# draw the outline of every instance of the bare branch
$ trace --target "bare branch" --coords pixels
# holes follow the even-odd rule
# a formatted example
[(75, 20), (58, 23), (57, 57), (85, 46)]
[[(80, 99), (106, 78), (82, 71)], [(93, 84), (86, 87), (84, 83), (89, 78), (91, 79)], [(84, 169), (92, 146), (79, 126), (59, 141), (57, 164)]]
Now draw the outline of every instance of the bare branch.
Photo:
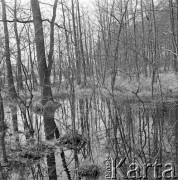
[[(17, 20), (14, 19), (12, 20), (6, 20), (6, 22), (13, 23), (16, 21), (18, 23), (23, 23), (24, 24), (29, 23), (33, 23), (33, 20), (23, 20), (15, 19)], [(66, 30), (64, 27), (56, 23), (53, 24), (57, 26), (57, 27), (61, 29), (65, 29)], [(42, 22), (46, 22), (44, 21), (51, 23), (53, 22), (48, 19), (43, 19)], [(3, 22), (2, 18), (1, 20), (0, 18), (0, 22)], [(69, 30), (66, 31), (71, 32)]]

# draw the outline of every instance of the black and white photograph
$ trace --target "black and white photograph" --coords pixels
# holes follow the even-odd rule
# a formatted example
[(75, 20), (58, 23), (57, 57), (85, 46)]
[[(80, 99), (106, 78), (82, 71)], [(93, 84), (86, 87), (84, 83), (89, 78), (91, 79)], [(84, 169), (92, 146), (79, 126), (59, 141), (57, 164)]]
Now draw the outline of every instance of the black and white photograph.
[(178, 180), (178, 0), (0, 0), (0, 180), (105, 180), (109, 179), (122, 180)]

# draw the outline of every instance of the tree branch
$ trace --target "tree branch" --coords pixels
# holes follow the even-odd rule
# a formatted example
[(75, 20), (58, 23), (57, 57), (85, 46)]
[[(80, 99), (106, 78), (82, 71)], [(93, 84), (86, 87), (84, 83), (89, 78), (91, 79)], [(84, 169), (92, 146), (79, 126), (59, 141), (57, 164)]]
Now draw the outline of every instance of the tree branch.
[[(13, 23), (16, 21), (18, 23), (23, 23), (24, 24), (29, 23), (33, 23), (33, 20), (23, 20), (15, 19), (17, 20), (14, 19), (12, 20), (6, 20), (6, 22)], [(56, 23), (53, 24), (57, 26), (57, 27), (61, 29), (65, 29), (66, 30), (64, 27)], [(43, 19), (42, 22), (45, 22), (46, 21), (50, 23), (54, 23), (48, 19)], [(0, 18), (0, 22), (3, 22), (2, 18), (1, 20)], [(69, 30), (66, 31), (71, 32)]]

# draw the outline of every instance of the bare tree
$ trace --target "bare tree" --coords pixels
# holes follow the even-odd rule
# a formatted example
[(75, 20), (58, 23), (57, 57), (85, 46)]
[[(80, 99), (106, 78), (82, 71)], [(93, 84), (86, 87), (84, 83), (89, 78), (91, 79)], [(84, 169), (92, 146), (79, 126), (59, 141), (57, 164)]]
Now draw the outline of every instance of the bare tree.
[[(49, 101), (54, 102), (50, 82), (50, 78), (53, 60), (52, 58), (53, 54), (54, 42), (54, 20), (55, 22), (57, 4), (58, 0), (55, 0), (54, 6), (53, 9), (53, 15), (51, 24), (50, 41), (50, 48), (48, 58), (48, 67), (45, 55), (45, 51), (44, 38), (42, 22), (40, 8), (38, 0), (31, 0), (31, 4), (33, 15), (34, 26), (35, 34), (35, 41), (36, 45), (37, 59), (39, 71), (40, 84), (41, 88), (41, 93), (42, 103), (44, 107), (48, 102)], [(52, 112), (47, 111), (48, 106), (44, 111), (43, 117), (45, 130), (46, 138), (47, 140), (51, 140), (54, 139), (54, 132), (55, 134), (57, 128), (54, 120), (54, 116), (55, 110), (52, 110)], [(48, 169), (49, 177), (50, 180), (57, 180), (56, 168), (55, 157), (54, 152), (53, 152), (47, 156)], [(59, 134), (56, 134), (57, 138), (59, 137)]]

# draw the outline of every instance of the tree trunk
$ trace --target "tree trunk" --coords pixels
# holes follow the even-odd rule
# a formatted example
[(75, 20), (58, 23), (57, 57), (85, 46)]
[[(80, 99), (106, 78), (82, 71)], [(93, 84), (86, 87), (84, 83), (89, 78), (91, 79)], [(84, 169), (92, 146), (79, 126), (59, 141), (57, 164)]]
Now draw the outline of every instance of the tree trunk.
[(73, 29), (74, 35), (73, 33), (74, 37), (74, 44), (75, 48), (76, 64), (76, 70), (77, 68), (76, 73), (77, 83), (80, 84), (81, 82), (81, 76), (80, 78), (81, 74), (81, 65), (79, 53), (79, 49), (77, 41), (77, 35), (75, 21), (74, 5), (74, 4), (73, 0), (71, 0), (72, 6), (72, 15)]
[(143, 66), (145, 77), (148, 77), (147, 66), (148, 62), (145, 60), (144, 62), (144, 59), (146, 55), (145, 50), (145, 26), (144, 21), (143, 6), (143, 0), (141, 0), (140, 5), (141, 3), (141, 14), (142, 28), (142, 54), (143, 62)]
[[(2, 156), (3, 162), (3, 163), (7, 163), (8, 161), (7, 156), (5, 143), (5, 139), (6, 125), (4, 121), (4, 112), (3, 99), (1, 93), (1, 88), (0, 90), (0, 140), (1, 138), (0, 143), (0, 145), (3, 157)], [(4, 180), (8, 179), (7, 178), (6, 174), (4, 174), (4, 173), (0, 168), (2, 178)], [(1, 86), (1, 81), (0, 84)], [(1, 166), (1, 162), (0, 165)], [(1, 168), (3, 167), (0, 167)]]
[(1, 148), (3, 155), (3, 162), (7, 162), (7, 157), (5, 143), (5, 134), (6, 128), (7, 128), (5, 123), (4, 120), (4, 112), (3, 99), (1, 93), (1, 89), (0, 91), (0, 126), (1, 140)]
[(83, 64), (82, 68), (83, 66), (84, 81), (83, 85), (86, 85), (87, 78), (86, 75), (86, 61), (85, 63), (86, 59), (85, 61), (84, 51), (82, 39), (83, 39), (82, 36), (81, 20), (80, 16), (80, 12), (79, 1), (77, 0), (77, 5), (78, 3), (77, 7), (78, 13), (78, 17), (79, 29), (79, 33), (80, 45), (80, 49), (82, 61), (82, 66)]
[[(175, 130), (174, 128), (175, 134), (175, 158), (176, 170), (178, 167), (178, 102), (176, 102), (175, 111)], [(177, 171), (176, 174), (178, 171), (178, 169)]]
[[(51, 48), (53, 49), (54, 45), (54, 28), (51, 28), (50, 39), (50, 48), (48, 59), (48, 68), (47, 66), (45, 54), (44, 36), (40, 9), (38, 0), (31, 0), (32, 11), (33, 15), (35, 34), (35, 39), (37, 56), (37, 60), (38, 64), (40, 81), (42, 102), (43, 106), (45, 106), (48, 101), (52, 101), (53, 102), (52, 90), (51, 89), (50, 82), (50, 78), (52, 63), (52, 59), (53, 51)], [(56, 125), (54, 120), (54, 116), (55, 110), (50, 111), (50, 114), (48, 108), (45, 108), (44, 111), (43, 117), (44, 123), (45, 135), (47, 140), (51, 140), (54, 139), (54, 134), (56, 130)], [(49, 180), (57, 180), (55, 157), (55, 155), (53, 151), (52, 153), (48, 154), (47, 157)], [(57, 4), (57, 0), (56, 0), (53, 9), (53, 16), (52, 21), (54, 26), (55, 15), (55, 12)]]
[(178, 0), (176, 0), (176, 4), (177, 8), (176, 7), (177, 11), (176, 18), (176, 24), (177, 22), (176, 26), (177, 24), (176, 35), (176, 53), (177, 55), (175, 61), (175, 71), (177, 75), (178, 71)]
[(6, 61), (7, 71), (8, 85), (9, 93), (12, 103), (15, 103), (9, 108), (11, 108), (12, 118), (14, 134), (15, 134), (15, 140), (18, 141), (19, 141), (18, 134), (18, 129), (17, 112), (17, 97), (16, 90), (14, 84), (12, 69), (12, 67), (10, 57), (9, 39), (8, 27), (7, 24), (6, 15), (5, 0), (3, 0), (1, 1), (2, 5), (3, 23), (4, 27), (5, 43), (5, 53)]
[(17, 25), (17, 15), (16, 17), (17, 11), (16, 13), (17, 0), (15, 0), (14, 11), (14, 29), (16, 41), (17, 47), (17, 89), (18, 91), (23, 89), (22, 73), (21, 64), (22, 63), (21, 60), (21, 54), (20, 43), (20, 39), (18, 34)]
[(174, 70), (176, 71), (176, 67), (175, 69), (176, 66), (176, 62), (177, 64), (176, 60), (177, 62), (176, 53), (176, 49), (177, 43), (176, 42), (175, 27), (174, 12), (173, 5), (173, 1), (171, 0), (169, 0), (169, 6), (170, 20), (171, 30), (172, 34), (172, 38), (173, 50), (174, 54), (173, 59)]

